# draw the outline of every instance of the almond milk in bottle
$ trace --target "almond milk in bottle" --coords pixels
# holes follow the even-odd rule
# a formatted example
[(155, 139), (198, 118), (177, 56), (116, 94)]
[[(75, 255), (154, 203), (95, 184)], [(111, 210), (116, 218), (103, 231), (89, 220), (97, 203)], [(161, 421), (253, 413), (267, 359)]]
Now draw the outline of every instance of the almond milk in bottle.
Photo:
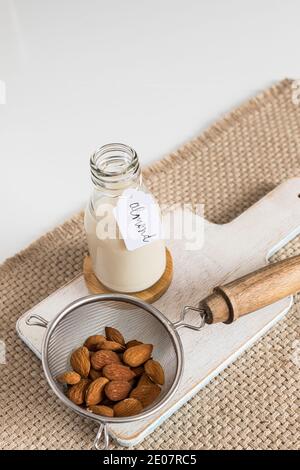
[(93, 191), (85, 212), (84, 222), (90, 256), (94, 272), (103, 285), (114, 291), (126, 293), (137, 292), (148, 288), (158, 281), (165, 271), (166, 263), (166, 252), (161, 227), (161, 217), (159, 207), (155, 200), (143, 184), (138, 157), (135, 151), (126, 145), (117, 143), (106, 145), (98, 149), (92, 156), (90, 160), (91, 176), (93, 184)]

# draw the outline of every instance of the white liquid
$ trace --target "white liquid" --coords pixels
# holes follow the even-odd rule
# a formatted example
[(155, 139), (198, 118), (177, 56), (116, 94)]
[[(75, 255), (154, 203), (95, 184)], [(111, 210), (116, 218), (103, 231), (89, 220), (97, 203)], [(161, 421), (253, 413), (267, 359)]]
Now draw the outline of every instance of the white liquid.
[[(92, 261), (94, 272), (99, 280), (107, 287), (112, 290), (120, 292), (137, 292), (148, 288), (158, 281), (164, 272), (166, 265), (166, 259), (165, 244), (163, 240), (156, 240), (147, 245), (132, 251), (128, 251), (125, 246), (123, 239), (119, 238), (119, 233), (117, 230), (118, 238), (106, 238), (108, 233), (99, 233), (99, 225), (97, 226), (97, 219), (87, 207), (85, 214), (85, 227), (89, 251)], [(109, 223), (115, 227), (116, 222), (113, 214), (111, 210), (107, 217)]]

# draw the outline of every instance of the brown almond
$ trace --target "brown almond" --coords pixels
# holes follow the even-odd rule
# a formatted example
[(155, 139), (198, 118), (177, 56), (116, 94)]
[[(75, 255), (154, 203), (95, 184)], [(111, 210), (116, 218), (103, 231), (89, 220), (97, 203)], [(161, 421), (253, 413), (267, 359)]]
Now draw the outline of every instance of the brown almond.
[(143, 343), (137, 340), (132, 340), (126, 343), (126, 349), (129, 349), (131, 347), (143, 344)]
[(113, 417), (114, 415), (114, 411), (111, 407), (103, 405), (92, 405), (88, 407), (88, 411), (90, 411), (98, 415), (109, 417)]
[(105, 366), (102, 371), (103, 375), (104, 376), (111, 380), (128, 381), (128, 382), (132, 380), (135, 376), (134, 372), (127, 366), (120, 364), (114, 363), (116, 364), (110, 364)]
[(118, 401), (122, 400), (128, 396), (131, 389), (132, 388), (128, 381), (111, 381), (106, 385), (105, 389), (105, 393), (108, 398), (113, 401)]
[(89, 378), (92, 380), (96, 380), (98, 378), (103, 376), (102, 372), (98, 370), (96, 370), (92, 368), (91, 367), (89, 374)]
[(76, 372), (83, 378), (84, 378), (88, 377), (90, 369), (90, 363), (89, 350), (84, 346), (77, 349), (71, 354), (70, 361), (71, 365), (75, 372)]
[(126, 348), (123, 345), (114, 341), (113, 341), (106, 340), (98, 344), (98, 349), (105, 350), (109, 350), (118, 352), (121, 351), (122, 351)]
[(139, 377), (143, 375), (144, 371), (144, 366), (142, 365), (140, 366), (131, 368), (133, 369), (131, 370), (135, 373), (136, 377)]
[(100, 403), (102, 401), (104, 393), (104, 388), (108, 382), (108, 379), (105, 377), (100, 377), (92, 382), (88, 387), (86, 391), (85, 400), (85, 401), (88, 406), (92, 405), (96, 405)]
[(160, 388), (157, 384), (153, 384), (151, 385), (140, 385), (133, 389), (130, 394), (130, 398), (135, 398), (139, 400), (142, 404), (144, 408), (152, 404), (160, 394)]
[(145, 373), (144, 374), (143, 373), (139, 379), (138, 384), (138, 386), (143, 385), (152, 385), (153, 383), (153, 382), (149, 376)]
[(98, 347), (100, 343), (105, 341), (106, 340), (105, 336), (101, 335), (92, 335), (87, 338), (84, 344), (84, 346), (90, 350), (91, 351), (95, 351), (100, 348)]
[(67, 396), (71, 401), (77, 405), (81, 405), (84, 403), (85, 399), (85, 394), (88, 387), (90, 383), (89, 379), (84, 378), (84, 379), (79, 380), (81, 381), (76, 384), (71, 386), (67, 391)]
[(140, 401), (134, 398), (128, 398), (121, 401), (114, 405), (113, 409), (114, 411), (114, 415), (117, 417), (123, 417), (130, 416), (138, 414), (142, 411), (143, 407)]
[(153, 348), (153, 345), (149, 344), (143, 344), (131, 347), (124, 352), (123, 357), (123, 361), (127, 364), (132, 367), (137, 367), (144, 363), (149, 359), (150, 359)]
[(154, 383), (156, 383), (160, 385), (164, 385), (165, 379), (164, 371), (160, 363), (157, 361), (150, 359), (144, 365), (145, 371), (146, 373)]
[(125, 341), (123, 336), (120, 332), (120, 331), (115, 328), (111, 327), (107, 327), (105, 328), (105, 332), (107, 339), (107, 340), (111, 341), (116, 342), (124, 346), (125, 346)]
[(81, 380), (81, 376), (76, 372), (72, 371), (68, 371), (56, 377), (56, 380), (61, 383), (64, 384), (73, 385), (77, 383)]
[(100, 370), (101, 369), (106, 365), (113, 363), (120, 363), (120, 360), (118, 356), (115, 352), (107, 350), (100, 350), (92, 354), (91, 359), (91, 363), (92, 367), (96, 370)]

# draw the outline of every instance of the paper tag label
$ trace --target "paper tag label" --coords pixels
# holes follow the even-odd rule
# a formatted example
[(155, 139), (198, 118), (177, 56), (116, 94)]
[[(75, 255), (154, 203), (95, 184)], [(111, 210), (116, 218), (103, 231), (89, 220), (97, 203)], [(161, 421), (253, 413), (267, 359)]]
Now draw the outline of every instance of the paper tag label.
[(127, 250), (132, 251), (143, 246), (149, 245), (151, 242), (162, 238), (162, 227), (159, 208), (152, 195), (132, 188), (128, 188), (121, 195), (116, 206), (113, 211), (120, 231), (125, 243)]

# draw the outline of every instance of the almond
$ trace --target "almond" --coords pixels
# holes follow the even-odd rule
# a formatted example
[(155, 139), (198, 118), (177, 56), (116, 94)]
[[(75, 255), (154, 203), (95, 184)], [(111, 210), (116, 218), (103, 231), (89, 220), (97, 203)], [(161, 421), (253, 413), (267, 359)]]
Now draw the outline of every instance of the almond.
[(105, 377), (100, 377), (92, 382), (88, 387), (86, 391), (85, 400), (85, 401), (88, 406), (92, 405), (96, 405), (102, 401), (104, 393), (104, 388), (108, 382), (108, 379)]
[(135, 373), (136, 377), (141, 377), (139, 376), (143, 375), (144, 371), (144, 366), (143, 365), (136, 367), (132, 368), (132, 371)]
[(76, 372), (83, 378), (84, 378), (88, 377), (90, 369), (90, 365), (89, 350), (85, 347), (84, 346), (77, 349), (71, 354), (70, 361), (71, 365), (75, 372)]
[(143, 343), (137, 340), (132, 340), (126, 343), (126, 349), (129, 349), (131, 347), (143, 344)]
[(98, 378), (103, 376), (101, 371), (93, 369), (94, 368), (91, 368), (89, 374), (89, 378), (92, 380), (96, 380)]
[(131, 385), (126, 381), (117, 381), (115, 380), (108, 383), (105, 388), (105, 393), (108, 398), (113, 401), (117, 401), (122, 400), (127, 397), (131, 389)]
[(144, 365), (145, 371), (146, 373), (154, 383), (161, 385), (163, 385), (165, 381), (164, 371), (160, 363), (157, 361), (151, 359), (147, 361)]
[(126, 348), (123, 345), (114, 341), (105, 340), (105, 341), (99, 343), (98, 348), (98, 349), (116, 351), (122, 351)]
[(139, 385), (134, 389), (132, 390), (130, 394), (130, 398), (136, 398), (142, 403), (143, 407), (146, 407), (153, 403), (159, 395), (160, 393), (160, 388), (157, 384), (154, 384), (150, 385)]
[(105, 341), (107, 339), (102, 335), (92, 335), (87, 338), (84, 344), (84, 346), (90, 350), (91, 351), (95, 351), (100, 348), (97, 347), (100, 343)]
[(120, 331), (112, 327), (106, 327), (105, 329), (105, 333), (108, 340), (116, 342), (124, 346), (125, 346), (125, 341), (123, 336), (120, 332)]
[(125, 351), (123, 357), (123, 361), (127, 364), (132, 367), (137, 367), (144, 363), (149, 359), (150, 359), (153, 348), (154, 347), (150, 344), (143, 344), (131, 347)]
[(138, 384), (138, 386), (143, 385), (152, 385), (153, 383), (153, 382), (149, 376), (145, 373), (144, 374), (143, 373), (139, 379)]
[(67, 392), (67, 395), (70, 400), (77, 405), (80, 405), (84, 403), (85, 399), (85, 394), (88, 387), (90, 383), (89, 379), (83, 378), (85, 379), (82, 379), (76, 384), (70, 387)]
[(132, 380), (135, 376), (134, 372), (128, 367), (124, 365), (115, 363), (114, 364), (110, 364), (105, 366), (102, 371), (103, 375), (109, 379), (109, 380), (128, 381)]
[(77, 383), (81, 380), (81, 376), (76, 372), (72, 371), (68, 371), (56, 377), (56, 380), (61, 383), (64, 384), (73, 385)]
[(123, 417), (130, 416), (138, 414), (142, 411), (143, 407), (140, 401), (134, 398), (128, 398), (121, 401), (114, 405), (113, 409), (114, 411), (114, 415), (118, 417)]
[(91, 359), (91, 363), (92, 367), (96, 370), (99, 370), (106, 365), (113, 363), (120, 363), (120, 359), (116, 353), (112, 351), (101, 350), (92, 354)]
[(88, 411), (90, 411), (98, 415), (100, 415), (108, 417), (113, 417), (114, 415), (114, 410), (110, 407), (103, 405), (91, 405), (93, 406), (89, 406)]

